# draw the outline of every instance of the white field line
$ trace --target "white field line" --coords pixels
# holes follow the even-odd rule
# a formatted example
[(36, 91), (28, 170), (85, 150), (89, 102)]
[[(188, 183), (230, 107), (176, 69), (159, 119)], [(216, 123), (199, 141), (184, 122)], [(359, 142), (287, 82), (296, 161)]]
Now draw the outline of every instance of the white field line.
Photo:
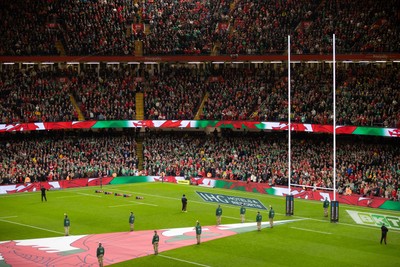
[[(155, 204), (143, 203), (139, 203), (134, 201), (130, 201), (128, 202), (142, 205), (159, 206)], [(122, 205), (119, 205), (107, 206), (111, 208), (117, 207), (128, 206), (132, 206), (132, 204), (120, 204)]]
[(159, 205), (147, 203), (142, 202), (130, 201), (128, 202), (142, 205), (157, 206)]
[(329, 232), (318, 231), (304, 228), (292, 227), (290, 227), (290, 228), (299, 230), (312, 232), (316, 233), (327, 234), (333, 234)]
[(8, 194), (0, 194), (0, 198), (16, 197), (31, 196), (37, 195), (33, 193), (41, 193), (38, 191), (35, 192), (23, 192)]
[[(241, 220), (241, 218), (239, 217), (224, 216), (222, 216), (220, 217), (233, 219), (237, 220)], [(251, 220), (246, 220), (246, 219), (244, 220), (249, 221)]]
[[(375, 226), (366, 225), (354, 224), (338, 222), (339, 223), (335, 223), (335, 224), (348, 226), (355, 227), (370, 229), (373, 228), (380, 231), (380, 228), (379, 228)], [(317, 219), (304, 217), (296, 216), (292, 216), (294, 217), (301, 218), (309, 220), (321, 222), (330, 223), (330, 221), (328, 221)], [(399, 230), (392, 228), (390, 229), (392, 234), (393, 233), (400, 234), (400, 230)]]
[(110, 208), (113, 208), (127, 206), (131, 206), (131, 204), (122, 204), (120, 205), (107, 206)]
[(9, 223), (18, 225), (26, 227), (28, 227), (41, 230), (45, 231), (59, 234), (63, 235), (65, 233), (61, 232), (55, 231), (39, 227), (34, 226), (21, 223), (14, 222), (6, 220), (0, 219), (0, 221)]
[(102, 196), (95, 195), (83, 193), (79, 193), (79, 192), (76, 194), (83, 195), (92, 197), (96, 197), (101, 198)]
[(170, 259), (177, 261), (188, 263), (194, 265), (206, 267), (211, 267), (211, 266), (198, 263), (194, 262), (181, 259), (168, 256), (164, 255), (158, 254), (158, 256)]
[(19, 217), (17, 216), (8, 216), (4, 217), (0, 217), (0, 219), (14, 218)]
[[(77, 195), (70, 195), (72, 196), (68, 196), (54, 197), (57, 199), (70, 198), (77, 197), (81, 197)], [(79, 194), (78, 192), (77, 194)]]

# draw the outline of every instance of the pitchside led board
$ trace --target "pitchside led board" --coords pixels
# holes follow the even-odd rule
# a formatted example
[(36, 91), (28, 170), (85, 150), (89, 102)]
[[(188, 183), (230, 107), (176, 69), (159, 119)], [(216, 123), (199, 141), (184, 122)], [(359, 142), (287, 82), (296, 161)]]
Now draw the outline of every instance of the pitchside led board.
[(202, 192), (196, 191), (196, 192), (204, 201), (209, 202), (213, 202), (223, 204), (229, 204), (238, 206), (242, 205), (248, 208), (252, 208), (268, 210), (267, 209), (258, 199), (247, 198), (234, 196), (223, 195), (221, 194), (215, 194), (206, 192)]

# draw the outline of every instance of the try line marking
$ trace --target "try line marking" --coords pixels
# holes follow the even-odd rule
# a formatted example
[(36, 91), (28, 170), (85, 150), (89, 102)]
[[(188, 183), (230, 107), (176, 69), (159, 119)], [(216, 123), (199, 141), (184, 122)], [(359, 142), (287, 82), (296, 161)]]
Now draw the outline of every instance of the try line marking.
[(300, 230), (312, 232), (324, 234), (331, 234), (333, 233), (327, 232), (319, 231), (308, 229), (295, 227), (291, 227), (289, 228)]
[(181, 259), (168, 256), (160, 254), (158, 254), (158, 256), (170, 259), (177, 261), (188, 263), (194, 265), (206, 267), (211, 267), (211, 266), (198, 263), (194, 262)]
[(2, 219), (0, 219), (0, 221), (9, 223), (18, 225), (32, 228), (41, 230), (45, 231), (59, 234), (63, 235), (65, 233), (61, 232), (55, 231), (43, 228), (30, 225), (14, 222)]

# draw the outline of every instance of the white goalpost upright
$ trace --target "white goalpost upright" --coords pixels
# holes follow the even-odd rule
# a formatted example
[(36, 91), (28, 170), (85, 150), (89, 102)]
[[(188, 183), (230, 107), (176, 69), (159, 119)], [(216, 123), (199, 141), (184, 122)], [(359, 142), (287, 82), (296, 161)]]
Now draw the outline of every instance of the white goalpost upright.
[(336, 201), (336, 59), (335, 38), (335, 34), (333, 34), (333, 185), (334, 189), (333, 200)]
[(333, 201), (331, 201), (331, 203), (330, 218), (331, 222), (338, 222), (339, 220), (339, 203), (336, 199), (336, 55), (335, 34), (333, 34)]
[(291, 193), (291, 117), (290, 119), (291, 111), (291, 61), (290, 54), (291, 56), (290, 43), (290, 35), (288, 35), (288, 89), (288, 187), (289, 193), (286, 197), (286, 216), (289, 216), (294, 215), (294, 197)]

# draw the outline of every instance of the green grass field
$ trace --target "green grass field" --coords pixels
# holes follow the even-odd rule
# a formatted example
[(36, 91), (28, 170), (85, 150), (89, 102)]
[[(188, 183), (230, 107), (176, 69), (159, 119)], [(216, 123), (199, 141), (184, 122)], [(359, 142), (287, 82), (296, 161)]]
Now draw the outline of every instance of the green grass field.
[[(131, 210), (136, 214), (135, 231), (155, 229), (190, 227), (195, 225), (196, 220), (200, 220), (203, 226), (215, 225), (215, 211), (217, 204), (205, 202), (194, 191), (208, 192), (259, 199), (265, 206), (272, 205), (276, 212), (275, 220), (304, 219), (299, 221), (264, 229), (260, 232), (254, 231), (203, 243), (199, 246), (194, 245), (164, 252), (157, 256), (152, 255), (113, 265), (114, 266), (240, 266), (325, 266), (400, 266), (400, 231), (390, 229), (388, 236), (388, 245), (380, 245), (380, 229), (376, 227), (357, 225), (347, 213), (347, 209), (400, 217), (399, 212), (381, 210), (344, 205), (340, 205), (340, 223), (330, 223), (329, 219), (323, 217), (322, 202), (295, 199), (295, 216), (285, 217), (285, 199), (281, 197), (229, 190), (162, 183), (142, 183), (102, 187), (104, 190), (132, 194), (132, 198), (126, 198), (94, 193), (97, 187), (90, 187), (47, 192), (48, 202), (41, 203), (40, 192), (0, 195), (0, 241), (63, 236), (63, 214), (67, 212), (71, 220), (70, 234), (77, 235), (129, 231), (128, 217)], [(238, 206), (223, 205), (222, 224), (240, 223)], [(188, 212), (182, 214), (180, 198), (185, 193), (188, 199)], [(247, 222), (254, 222), (257, 210), (247, 208), (246, 218)], [(135, 201), (134, 196), (144, 196), (143, 200)], [(264, 220), (268, 217), (266, 211), (262, 211)]]

